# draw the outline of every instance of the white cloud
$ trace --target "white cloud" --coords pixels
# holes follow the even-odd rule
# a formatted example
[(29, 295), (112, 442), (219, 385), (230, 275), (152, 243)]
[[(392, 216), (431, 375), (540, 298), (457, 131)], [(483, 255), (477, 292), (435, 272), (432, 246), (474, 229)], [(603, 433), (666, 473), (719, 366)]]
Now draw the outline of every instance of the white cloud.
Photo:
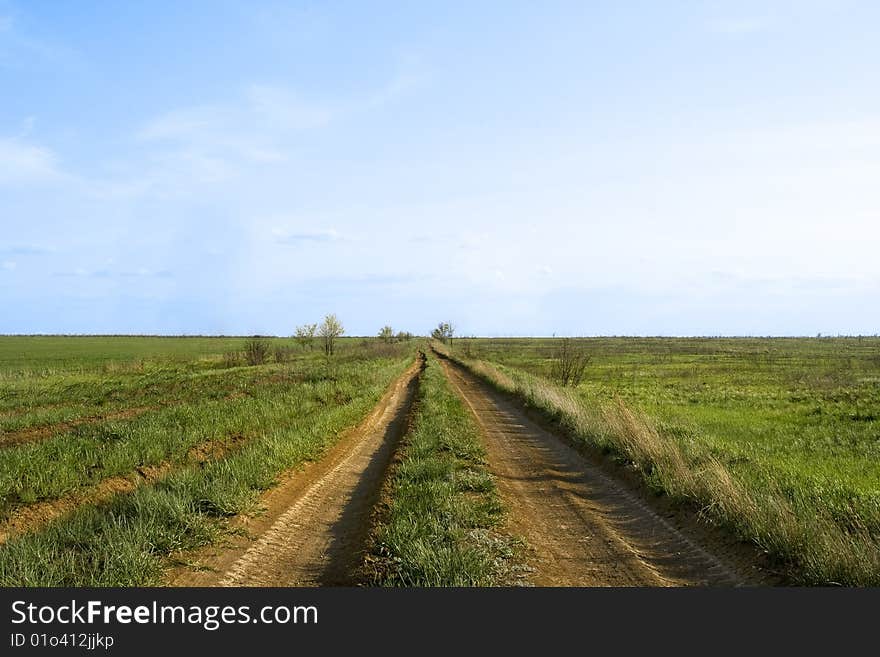
[(6, 260), (8, 261), (4, 261), (0, 264), (0, 268), (7, 271), (11, 271), (16, 269), (17, 265), (16, 261), (10, 261)]
[(240, 97), (223, 104), (202, 105), (174, 110), (147, 122), (135, 135), (139, 140), (149, 142), (176, 142), (216, 151), (232, 151), (245, 156), (251, 153), (265, 154), (273, 151), (272, 145), (281, 137), (286, 137), (295, 132), (323, 127), (330, 123), (335, 113), (328, 107), (307, 102), (288, 89), (263, 85), (250, 85)]
[(58, 158), (52, 150), (44, 147), (31, 144), (19, 139), (6, 139), (0, 138), (0, 184), (14, 184), (54, 180), (63, 177), (58, 168)]
[(273, 238), (276, 243), (290, 245), (298, 244), (306, 242), (319, 243), (325, 243), (338, 242), (344, 239), (337, 230), (333, 229), (321, 230), (311, 230), (299, 231), (276, 228), (271, 231)]

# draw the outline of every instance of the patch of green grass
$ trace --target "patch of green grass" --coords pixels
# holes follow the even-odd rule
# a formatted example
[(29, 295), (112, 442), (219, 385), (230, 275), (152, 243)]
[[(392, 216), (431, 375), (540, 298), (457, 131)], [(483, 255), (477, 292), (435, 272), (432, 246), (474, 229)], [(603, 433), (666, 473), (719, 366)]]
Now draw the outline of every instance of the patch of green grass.
[(503, 510), (493, 480), (486, 467), (478, 429), (470, 414), (450, 387), (436, 359), (429, 357), (420, 385), (412, 428), (404, 439), (402, 458), (394, 473), (391, 485), (391, 502), (386, 517), (375, 532), (375, 563), (374, 584), (389, 586), (488, 586), (502, 584), (516, 558), (516, 541), (502, 535), (497, 529), (503, 517)]

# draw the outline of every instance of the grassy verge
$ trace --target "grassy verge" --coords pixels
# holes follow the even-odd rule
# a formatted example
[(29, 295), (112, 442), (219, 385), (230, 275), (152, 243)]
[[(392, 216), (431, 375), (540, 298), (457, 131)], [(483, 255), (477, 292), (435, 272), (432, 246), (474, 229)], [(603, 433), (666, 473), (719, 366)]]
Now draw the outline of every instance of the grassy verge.
[[(184, 467), (152, 486), (144, 486), (102, 505), (83, 507), (36, 533), (14, 538), (0, 549), (0, 586), (131, 586), (160, 584), (167, 558), (180, 550), (188, 550), (212, 541), (224, 528), (223, 518), (250, 510), (261, 492), (273, 485), (279, 472), (318, 456), (335, 441), (340, 432), (361, 420), (377, 402), (389, 383), (413, 361), (408, 357), (341, 363), (314, 381), (293, 386), (310, 402), (311, 411), (307, 413), (285, 394), (265, 400), (261, 411), (237, 415), (239, 422), (253, 423), (248, 430), (251, 440), (246, 446), (223, 459), (206, 463), (203, 467)], [(226, 422), (218, 408), (217, 422)]]
[(573, 442), (611, 454), (633, 466), (650, 489), (697, 510), (702, 517), (755, 544), (779, 564), (793, 582), (803, 584), (880, 585), (880, 538), (878, 534), (877, 509), (860, 498), (842, 502), (832, 489), (817, 492), (814, 488), (791, 486), (771, 467), (752, 461), (745, 476), (694, 440), (682, 443), (647, 416), (632, 409), (620, 397), (611, 402), (589, 404), (574, 391), (554, 385), (542, 377), (515, 368), (478, 360), (449, 356), (497, 388), (510, 393), (557, 425)]
[(450, 387), (436, 359), (429, 357), (427, 366), (422, 376), (411, 430), (404, 439), (401, 459), (393, 474), (390, 490), (390, 505), (375, 532), (372, 584), (388, 586), (491, 586), (507, 582), (517, 559), (516, 541), (499, 533), (497, 528), (503, 518), (503, 511), (493, 480), (486, 467), (478, 429), (469, 413)]

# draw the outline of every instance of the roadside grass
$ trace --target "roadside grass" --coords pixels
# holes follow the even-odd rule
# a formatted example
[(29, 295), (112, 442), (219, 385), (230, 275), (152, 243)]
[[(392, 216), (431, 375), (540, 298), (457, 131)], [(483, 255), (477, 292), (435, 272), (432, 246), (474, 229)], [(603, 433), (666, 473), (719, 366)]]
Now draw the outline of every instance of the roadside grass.
[(394, 470), (390, 484), (390, 504), (374, 533), (373, 553), (369, 562), (373, 585), (410, 587), (425, 586), (489, 586), (507, 584), (519, 558), (519, 542), (499, 532), (504, 512), (492, 478), (486, 466), (478, 428), (466, 408), (450, 387), (436, 359), (430, 355), (421, 378), (411, 429), (403, 440), (400, 461)]
[[(507, 341), (503, 349), (488, 339), (470, 347), (471, 355), (505, 356), (517, 366), (461, 357), (461, 348), (449, 356), (501, 390), (512, 394), (559, 426), (573, 441), (609, 453), (636, 469), (650, 489), (697, 510), (705, 520), (724, 526), (769, 554), (793, 583), (819, 585), (880, 585), (880, 480), (876, 476), (879, 436), (871, 418), (877, 411), (871, 351), (863, 355), (863, 361), (851, 366), (852, 353), (835, 369), (832, 350), (812, 371), (803, 351), (828, 348), (801, 342), (783, 343), (796, 352), (775, 354), (775, 365), (735, 353), (743, 345), (734, 340), (721, 340), (723, 352), (711, 353), (712, 343), (698, 342), (706, 352), (685, 368), (681, 356), (694, 357), (694, 344), (684, 346), (675, 340), (637, 343), (643, 353), (606, 339), (590, 379), (577, 389), (559, 387), (544, 378), (549, 365), (530, 351), (538, 341)], [(792, 403), (830, 409), (805, 417), (827, 416), (803, 432), (804, 417)], [(598, 368), (617, 366), (626, 358), (629, 376), (608, 380)], [(780, 349), (772, 340), (748, 343), (749, 351)], [(655, 387), (661, 399), (646, 400), (646, 389)], [(686, 369), (686, 377), (668, 375), (670, 369)]]
[[(26, 446), (34, 450), (51, 443), (58, 452), (44, 454), (45, 462), (14, 462), (18, 476), (27, 475), (30, 488), (55, 493), (88, 479), (89, 462), (77, 460), (85, 454), (103, 464), (102, 476), (129, 467), (138, 458), (157, 458), (163, 453), (182, 454), (193, 439), (210, 434), (240, 433), (249, 437), (247, 444), (222, 459), (178, 468), (152, 486), (141, 486), (104, 504), (83, 506), (34, 533), (11, 538), (0, 550), (0, 586), (140, 586), (161, 584), (163, 571), (175, 553), (210, 543), (225, 531), (224, 518), (252, 510), (261, 492), (272, 486), (281, 472), (321, 455), (345, 429), (359, 422), (377, 402), (390, 382), (410, 365), (415, 350), (407, 347), (392, 357), (365, 356), (328, 363), (316, 360), (303, 379), (274, 388), (266, 387), (252, 398), (203, 404), (199, 407), (169, 409), (161, 422), (130, 429), (114, 449), (114, 439), (102, 445), (66, 440)], [(49, 467), (68, 484), (58, 485), (34, 470)], [(23, 489), (3, 473), (7, 493)], [(0, 454), (22, 451), (15, 447)], [(75, 473), (65, 475), (65, 467)]]

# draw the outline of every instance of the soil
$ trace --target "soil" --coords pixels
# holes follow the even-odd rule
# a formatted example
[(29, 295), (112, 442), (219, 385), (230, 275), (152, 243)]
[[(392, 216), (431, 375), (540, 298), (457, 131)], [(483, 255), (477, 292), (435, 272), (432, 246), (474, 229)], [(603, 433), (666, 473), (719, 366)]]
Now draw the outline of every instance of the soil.
[(366, 552), (372, 511), (377, 501), (389, 463), (406, 426), (423, 361), (419, 359), (405, 374), (395, 381), (366, 420), (348, 432), (321, 458), (283, 476), (279, 485), (263, 494), (260, 515), (241, 515), (232, 520), (230, 538), (225, 545), (213, 546), (183, 557), (181, 564), (169, 572), (168, 583), (175, 586), (345, 586), (357, 584)]
[(743, 565), (712, 552), (694, 536), (688, 535), (649, 506), (635, 491), (590, 461), (563, 440), (534, 421), (520, 404), (495, 390), (458, 365), (441, 358), (445, 372), (482, 428), (488, 463), (508, 512), (509, 531), (525, 539), (531, 584), (542, 586), (738, 586), (764, 583)]

